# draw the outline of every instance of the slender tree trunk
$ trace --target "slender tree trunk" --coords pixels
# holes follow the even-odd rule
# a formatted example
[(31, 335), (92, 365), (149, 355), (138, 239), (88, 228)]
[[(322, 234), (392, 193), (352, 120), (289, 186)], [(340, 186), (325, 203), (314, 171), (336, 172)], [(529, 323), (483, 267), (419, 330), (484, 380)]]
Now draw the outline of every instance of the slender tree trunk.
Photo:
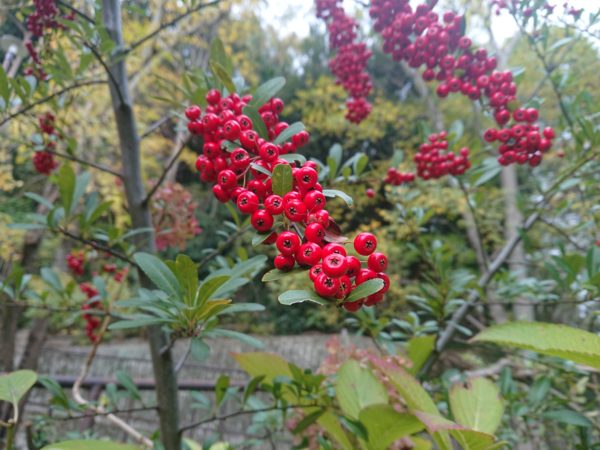
[[(152, 221), (148, 206), (144, 201), (146, 196), (141, 171), (140, 141), (132, 105), (125, 62), (125, 58), (121, 57), (112, 62), (110, 68), (112, 75), (110, 86), (110, 92), (119, 138), (124, 183), (128, 206), (134, 228), (152, 228)], [(161, 440), (166, 450), (180, 450), (178, 391), (177, 381), (167, 335), (158, 327), (150, 327), (148, 331), (156, 388), (160, 425)], [(103, 0), (103, 20), (108, 33), (118, 47), (124, 48), (121, 13), (119, 0)], [(152, 231), (139, 235), (136, 243), (139, 250), (155, 252), (154, 235)], [(148, 285), (147, 279), (140, 272), (140, 278), (143, 285)]]

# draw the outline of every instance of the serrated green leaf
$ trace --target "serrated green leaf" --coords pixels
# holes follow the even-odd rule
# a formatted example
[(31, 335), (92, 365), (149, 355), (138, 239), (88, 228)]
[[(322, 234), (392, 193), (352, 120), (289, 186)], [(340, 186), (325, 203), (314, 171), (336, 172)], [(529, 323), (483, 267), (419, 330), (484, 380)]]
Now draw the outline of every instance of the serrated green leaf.
[(600, 337), (592, 333), (582, 330), (563, 325), (535, 322), (511, 322), (486, 329), (473, 338), (470, 342), (491, 342), (501, 345), (513, 346), (547, 355), (569, 359), (577, 363), (600, 369)]
[(369, 450), (387, 450), (391, 444), (403, 437), (419, 432), (425, 427), (416, 417), (410, 414), (397, 412), (392, 406), (385, 404), (373, 404), (362, 409), (359, 414), (359, 420), (366, 427), (368, 434), (368, 438)]
[(272, 183), (272, 187), (273, 193), (282, 197), (293, 189), (293, 182), (292, 169), (290, 165), (286, 164), (280, 164), (273, 167)]
[(347, 360), (340, 368), (337, 373), (335, 393), (340, 407), (346, 416), (355, 420), (359, 418), (359, 413), (368, 406), (378, 404), (387, 404), (388, 400), (388, 396), (387, 391), (383, 384), (373, 375), (372, 371), (361, 366), (359, 362), (354, 360)]
[(306, 129), (302, 122), (296, 122), (291, 124), (278, 135), (273, 142), (276, 146), (282, 144), (292, 138), (296, 134)]
[(474, 378), (462, 383), (457, 383), (450, 390), (449, 395), (449, 399), (452, 412), (457, 423), (474, 430), (490, 434), (494, 434), (501, 422), (504, 410), (504, 404), (498, 388), (496, 384), (484, 378)]

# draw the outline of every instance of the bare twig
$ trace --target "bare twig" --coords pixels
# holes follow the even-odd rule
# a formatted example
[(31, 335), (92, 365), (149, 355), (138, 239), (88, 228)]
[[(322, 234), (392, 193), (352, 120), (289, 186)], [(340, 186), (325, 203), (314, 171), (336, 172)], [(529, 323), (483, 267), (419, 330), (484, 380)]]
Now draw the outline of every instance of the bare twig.
[(68, 159), (72, 161), (77, 162), (83, 165), (91, 167), (101, 171), (115, 176), (121, 179), (124, 178), (122, 174), (111, 169), (105, 166), (84, 160), (75, 156), (64, 153), (59, 152), (49, 149), (45, 149), (44, 151), (52, 154), (58, 157)]
[(14, 118), (27, 112), (39, 105), (46, 103), (54, 98), (72, 90), (91, 85), (106, 84), (108, 80), (89, 80), (87, 81), (76, 82), (71, 85), (66, 87), (28, 105), (9, 115), (0, 121), (0, 127)]
[(72, 11), (77, 15), (87, 21), (87, 22), (95, 25), (95, 21), (89, 16), (80, 10), (69, 4), (61, 0), (57, 0), (57, 3), (62, 6)]
[(158, 180), (151, 189), (148, 193), (143, 201), (143, 205), (147, 205), (153, 196), (164, 181), (168, 173), (175, 163), (179, 158), (189, 141), (191, 137), (188, 133), (179, 143), (174, 155), (166, 166)]
[(128, 50), (129, 52), (144, 44), (146, 42), (150, 40), (160, 33), (165, 29), (170, 27), (176, 24), (190, 15), (203, 9), (208, 7), (217, 5), (221, 0), (215, 0), (207, 3), (202, 3), (188, 10), (180, 15), (160, 26), (151, 32), (149, 34), (134, 42), (130, 45)]
[(111, 255), (136, 267), (138, 267), (136, 263), (126, 255), (110, 247), (91, 240), (85, 238), (79, 235), (77, 235), (61, 227), (54, 229), (52, 229), (59, 232), (65, 236), (71, 239), (92, 247), (93, 248), (100, 251), (105, 252)]
[(275, 405), (270, 407), (260, 408), (249, 410), (241, 410), (226, 415), (218, 416), (216, 414), (210, 417), (188, 425), (184, 426), (180, 429), (180, 433), (184, 432), (202, 425), (216, 421), (221, 421), (243, 415), (254, 414), (264, 412), (279, 411), (277, 410), (283, 411), (293, 409), (318, 408), (321, 406), (317, 405), (308, 405), (295, 404), (291, 405), (279, 406)]

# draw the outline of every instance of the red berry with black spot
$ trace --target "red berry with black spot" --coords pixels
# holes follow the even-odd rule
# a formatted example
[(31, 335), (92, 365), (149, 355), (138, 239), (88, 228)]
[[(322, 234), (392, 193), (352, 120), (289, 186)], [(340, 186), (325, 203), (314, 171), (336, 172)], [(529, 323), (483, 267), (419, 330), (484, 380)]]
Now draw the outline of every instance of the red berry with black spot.
[(258, 196), (254, 193), (247, 190), (238, 195), (237, 202), (238, 209), (242, 212), (248, 214), (252, 213), (258, 209), (259, 204), (259, 200)]
[(325, 230), (323, 226), (319, 223), (312, 223), (307, 226), (304, 234), (306, 239), (310, 242), (316, 243), (318, 244), (322, 243), (325, 236)]
[(300, 246), (300, 239), (298, 235), (292, 232), (287, 231), (280, 233), (276, 241), (276, 246), (280, 253), (284, 255), (295, 255)]
[(318, 295), (328, 298), (335, 297), (337, 294), (340, 286), (340, 282), (338, 278), (331, 277), (323, 273), (318, 276), (314, 282), (314, 288)]
[(287, 271), (292, 270), (295, 264), (295, 260), (293, 256), (289, 255), (277, 255), (274, 259), (274, 264), (276, 269), (283, 271)]
[(191, 121), (195, 121), (199, 119), (201, 115), (201, 111), (202, 112), (200, 107), (196, 105), (193, 105), (186, 108), (185, 113), (187, 119)]
[(317, 264), (321, 259), (321, 255), (322, 251), (320, 246), (312, 242), (308, 242), (301, 245), (296, 255), (296, 259), (300, 265), (307, 266), (313, 266)]
[(348, 264), (345, 255), (335, 253), (331, 253), (323, 258), (322, 264), (324, 272), (328, 275), (332, 277), (338, 278), (346, 274), (348, 268)]
[(385, 271), (388, 265), (388, 260), (386, 255), (380, 252), (375, 252), (368, 256), (368, 268), (376, 272), (381, 272)]
[(268, 211), (264, 210), (257, 210), (252, 214), (251, 221), (252, 226), (259, 232), (264, 232), (268, 231), (272, 228), (274, 221), (273, 217)]
[(264, 204), (265, 208), (273, 215), (278, 215), (283, 213), (284, 207), (284, 203), (282, 197), (274, 194), (269, 196), (265, 199)]
[(372, 254), (375, 250), (377, 246), (377, 241), (374, 235), (370, 233), (361, 233), (355, 237), (354, 242), (354, 247), (357, 252), (361, 255), (366, 256)]
[(340, 255), (345, 256), (347, 255), (346, 250), (342, 245), (335, 243), (330, 243), (323, 247), (323, 257), (327, 256), (331, 254), (336, 254)]

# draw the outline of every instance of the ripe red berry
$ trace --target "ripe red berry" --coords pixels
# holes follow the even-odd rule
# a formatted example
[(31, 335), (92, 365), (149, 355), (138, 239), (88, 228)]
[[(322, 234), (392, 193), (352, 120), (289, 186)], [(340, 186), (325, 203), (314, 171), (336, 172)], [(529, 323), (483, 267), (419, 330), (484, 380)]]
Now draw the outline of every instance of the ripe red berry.
[(348, 255), (347, 254), (345, 249), (342, 245), (335, 243), (330, 243), (323, 247), (323, 258), (331, 254), (338, 254), (344, 256)]
[(333, 278), (323, 273), (318, 276), (314, 282), (315, 291), (316, 291), (318, 295), (328, 298), (331, 297), (335, 297), (338, 292), (340, 286), (340, 282), (338, 278)]
[(274, 264), (277, 269), (283, 271), (288, 271), (294, 268), (295, 262), (294, 257), (290, 255), (284, 255), (280, 254), (282, 255), (277, 255), (274, 259)]
[(231, 170), (227, 169), (219, 172), (217, 180), (219, 184), (226, 190), (230, 191), (237, 186), (237, 178), (236, 173)]
[(374, 198), (375, 196), (375, 191), (371, 188), (367, 188), (365, 192), (366, 196), (369, 198)]
[(200, 107), (195, 105), (193, 105), (186, 108), (185, 113), (187, 119), (191, 121), (195, 121), (199, 119), (201, 115), (201, 111), (202, 112)]
[(258, 209), (259, 204), (259, 200), (257, 195), (247, 190), (238, 195), (237, 201), (237, 205), (240, 211), (244, 213), (248, 214), (252, 213)]
[(284, 207), (284, 203), (282, 197), (274, 194), (269, 196), (265, 199), (264, 204), (265, 208), (273, 215), (278, 215), (283, 213)]
[(283, 231), (278, 237), (276, 242), (276, 246), (279, 251), (284, 255), (294, 255), (297, 251), (300, 246), (300, 239), (297, 234), (287, 231)]
[(304, 204), (301, 200), (290, 200), (284, 207), (284, 213), (288, 219), (294, 222), (301, 222), (306, 218), (307, 212), (306, 206)]
[(377, 246), (377, 241), (374, 235), (370, 233), (361, 233), (355, 237), (354, 242), (354, 247), (357, 252), (361, 255), (365, 256), (369, 255), (374, 252)]
[(252, 214), (251, 221), (252, 226), (259, 232), (264, 232), (268, 231), (272, 228), (274, 221), (273, 217), (268, 211), (264, 210), (257, 210)]
[(376, 272), (382, 272), (386, 270), (388, 264), (388, 260), (386, 255), (380, 252), (375, 252), (368, 256), (368, 268)]
[(335, 253), (331, 253), (323, 258), (322, 264), (323, 270), (326, 274), (332, 277), (338, 278), (346, 274), (348, 267), (348, 263), (345, 256), (340, 254)]
[(322, 250), (317, 244), (312, 242), (308, 242), (301, 245), (296, 255), (296, 258), (299, 264), (306, 266), (313, 266), (317, 264), (321, 259)]
[(315, 264), (317, 265), (313, 265), (309, 271), (309, 277), (313, 283), (314, 283), (317, 277), (322, 273), (323, 273), (322, 266), (321, 264)]
[(313, 242), (318, 244), (322, 243), (325, 236), (325, 230), (323, 226), (319, 223), (315, 222), (308, 225), (307, 226), (304, 233), (305, 237), (309, 242)]

